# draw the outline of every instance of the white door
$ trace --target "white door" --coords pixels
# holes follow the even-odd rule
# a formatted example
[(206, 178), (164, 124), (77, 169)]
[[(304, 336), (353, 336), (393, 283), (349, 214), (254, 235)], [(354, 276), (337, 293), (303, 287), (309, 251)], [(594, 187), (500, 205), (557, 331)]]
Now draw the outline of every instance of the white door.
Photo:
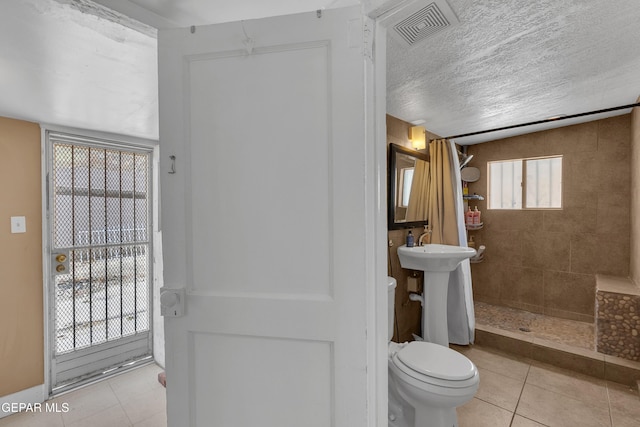
[[(372, 426), (377, 403), (371, 391), (379, 370), (371, 365), (375, 324), (367, 305), (374, 286), (375, 256), (367, 246), (374, 240), (373, 200), (378, 189), (373, 183), (373, 126), (367, 117), (369, 55), (360, 7), (159, 32), (160, 96), (161, 193), (165, 288), (162, 297), (172, 317), (165, 317), (168, 414), (169, 426), (271, 427)], [(186, 291), (184, 315), (180, 316), (178, 298), (170, 289), (182, 289)]]

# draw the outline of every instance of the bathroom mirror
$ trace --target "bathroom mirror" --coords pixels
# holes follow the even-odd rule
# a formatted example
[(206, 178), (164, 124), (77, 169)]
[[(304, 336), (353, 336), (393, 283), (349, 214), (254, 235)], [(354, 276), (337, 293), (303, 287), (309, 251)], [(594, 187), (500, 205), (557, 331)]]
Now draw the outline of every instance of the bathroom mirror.
[(411, 194), (412, 187), (416, 188), (420, 186), (413, 185), (414, 174), (418, 171), (423, 170), (428, 170), (428, 163), (429, 158), (427, 154), (413, 150), (394, 144), (389, 144), (388, 189), (388, 230), (424, 226), (427, 222), (426, 213), (410, 214), (409, 209), (413, 196), (413, 203), (418, 199), (424, 199), (424, 195), (415, 194)]

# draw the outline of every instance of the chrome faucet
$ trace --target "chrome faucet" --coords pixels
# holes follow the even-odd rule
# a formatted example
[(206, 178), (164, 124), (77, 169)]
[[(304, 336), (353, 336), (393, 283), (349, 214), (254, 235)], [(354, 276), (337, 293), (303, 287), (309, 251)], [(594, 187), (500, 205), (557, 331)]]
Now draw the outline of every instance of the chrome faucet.
[[(424, 231), (419, 237), (418, 242), (418, 246), (423, 246), (424, 244), (428, 244), (431, 242), (431, 237), (432, 231), (429, 225), (425, 225), (424, 227)], [(425, 237), (427, 241), (428, 242), (424, 243)]]

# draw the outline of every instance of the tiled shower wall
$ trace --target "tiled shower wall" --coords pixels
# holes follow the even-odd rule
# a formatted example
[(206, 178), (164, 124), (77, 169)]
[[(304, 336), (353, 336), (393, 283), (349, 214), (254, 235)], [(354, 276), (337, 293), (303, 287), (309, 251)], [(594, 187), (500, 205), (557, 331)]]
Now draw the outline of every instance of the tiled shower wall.
[(473, 288), (475, 300), (517, 308), (564, 318), (593, 322), (595, 306), (595, 274), (599, 273), (625, 277), (629, 276), (630, 248), (630, 168), (631, 114), (469, 146), (468, 153), (475, 156), (469, 165), (481, 170), (481, 179), (470, 185), (470, 193), (487, 194), (487, 161), (557, 155), (563, 155), (563, 210), (531, 210), (527, 211), (487, 210), (486, 201), (478, 202), (477, 206), (482, 212), (484, 229), (473, 232), (477, 245), (484, 244), (487, 248), (484, 262), (472, 265)]

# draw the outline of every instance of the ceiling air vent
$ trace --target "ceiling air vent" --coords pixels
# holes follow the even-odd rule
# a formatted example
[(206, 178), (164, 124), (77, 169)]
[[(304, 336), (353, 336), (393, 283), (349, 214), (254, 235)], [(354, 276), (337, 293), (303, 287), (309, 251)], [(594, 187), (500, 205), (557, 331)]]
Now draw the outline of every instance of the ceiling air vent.
[(393, 14), (393, 19), (399, 21), (391, 25), (392, 31), (388, 32), (397, 39), (402, 41), (405, 45), (412, 46), (439, 31), (459, 22), (455, 15), (445, 0), (439, 0), (425, 5), (426, 1), (417, 1), (410, 5), (405, 7)]

